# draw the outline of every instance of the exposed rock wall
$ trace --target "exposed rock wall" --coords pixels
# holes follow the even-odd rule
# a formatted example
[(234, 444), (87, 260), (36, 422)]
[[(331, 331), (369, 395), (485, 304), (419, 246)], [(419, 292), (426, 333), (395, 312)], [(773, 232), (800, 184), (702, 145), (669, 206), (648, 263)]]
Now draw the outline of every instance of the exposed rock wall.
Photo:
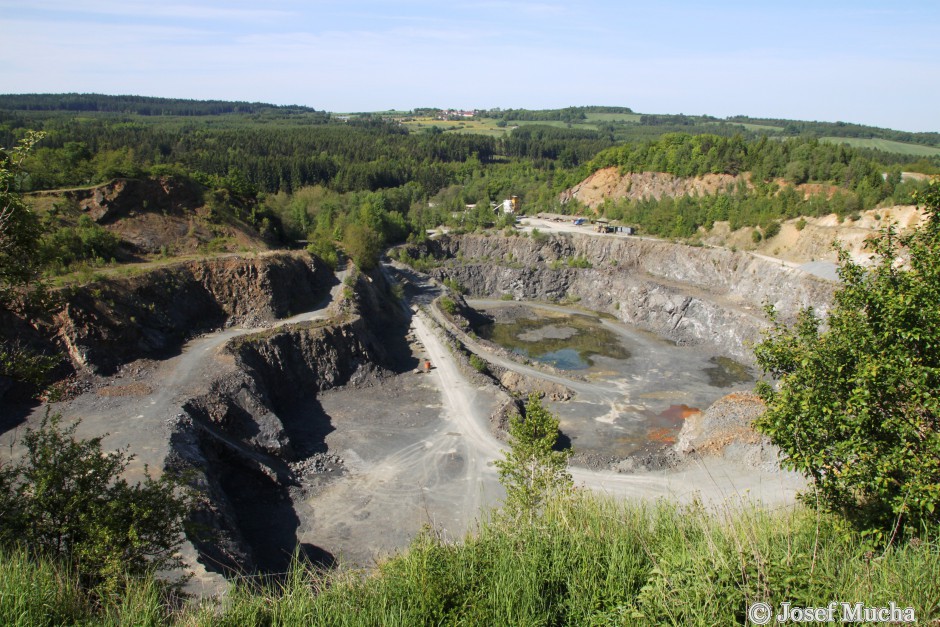
[(186, 179), (170, 177), (157, 177), (142, 179), (132, 179), (120, 178), (92, 188), (38, 192), (33, 195), (38, 197), (49, 196), (56, 198), (63, 197), (67, 200), (76, 204), (80, 210), (100, 224), (109, 224), (123, 217), (139, 212), (151, 211), (166, 214), (181, 214), (193, 211), (203, 204), (204, 189), (201, 185)]
[(305, 254), (279, 254), (252, 258), (232, 257), (181, 263), (128, 278), (105, 279), (68, 293), (63, 308), (55, 317), (54, 327), (74, 366), (109, 373), (124, 363), (142, 357), (158, 357), (177, 348), (189, 337), (209, 329), (229, 324), (256, 324), (311, 309), (324, 298), (335, 279), (331, 271), (317, 259)]
[[(734, 175), (722, 173), (711, 173), (696, 177), (680, 177), (664, 172), (622, 172), (617, 166), (598, 169), (581, 182), (561, 193), (560, 199), (563, 204), (575, 199), (592, 209), (596, 209), (607, 200), (637, 200), (653, 198), (712, 195), (736, 190), (740, 186), (751, 189), (753, 185), (750, 172)], [(824, 195), (829, 199), (839, 190), (838, 186), (821, 183), (804, 183), (793, 187), (806, 198), (817, 195)], [(781, 188), (792, 185), (784, 179), (778, 178), (774, 182)]]
[(673, 449), (680, 458), (718, 456), (759, 468), (767, 472), (779, 472), (780, 451), (768, 438), (755, 432), (751, 424), (766, 410), (763, 402), (753, 393), (735, 392), (718, 400), (704, 412), (695, 413), (686, 419)]
[[(397, 304), (393, 302), (383, 276), (360, 276), (338, 316), (326, 320), (296, 324), (237, 338), (226, 345), (225, 352), (233, 358), (219, 372), (208, 393), (190, 400), (175, 430), (167, 466), (188, 471), (203, 498), (192, 519), (203, 527), (203, 532), (190, 536), (207, 568), (225, 573), (281, 572), (287, 569), (295, 545), (299, 520), (291, 504), (305, 469), (320, 465), (309, 462), (327, 453), (324, 436), (332, 430), (329, 417), (317, 408), (316, 396), (324, 390), (348, 384), (366, 384), (386, 368), (398, 367), (382, 334), (401, 321)], [(314, 546), (300, 547), (308, 558), (328, 564), (332, 557)]]
[[(748, 345), (759, 339), (764, 322), (763, 305), (773, 304), (784, 319), (793, 318), (800, 309), (809, 305), (824, 313), (831, 301), (834, 285), (781, 263), (740, 252), (633, 238), (604, 238), (581, 235), (551, 237), (541, 241), (526, 237), (468, 235), (443, 238), (426, 243), (428, 253), (446, 262), (432, 272), (440, 278), (452, 277), (476, 297), (498, 298), (508, 294), (519, 300), (576, 300), (585, 308), (611, 314), (623, 321), (684, 344), (700, 344), (747, 361), (753, 360)], [(570, 259), (589, 263), (591, 268), (570, 267)]]

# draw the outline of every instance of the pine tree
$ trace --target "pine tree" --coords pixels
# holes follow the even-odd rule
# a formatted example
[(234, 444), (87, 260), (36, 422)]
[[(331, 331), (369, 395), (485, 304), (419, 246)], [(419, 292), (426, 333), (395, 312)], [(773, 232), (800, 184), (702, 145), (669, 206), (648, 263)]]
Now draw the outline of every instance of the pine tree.
[(559, 434), (559, 420), (542, 406), (540, 399), (536, 394), (531, 394), (526, 405), (524, 416), (517, 414), (510, 418), (509, 435), (509, 448), (505, 453), (505, 459), (496, 461), (500, 480), (507, 493), (504, 510), (511, 519), (524, 519), (531, 522), (549, 496), (569, 491), (573, 485), (571, 476), (567, 469), (567, 463), (572, 453), (571, 449), (555, 450)]

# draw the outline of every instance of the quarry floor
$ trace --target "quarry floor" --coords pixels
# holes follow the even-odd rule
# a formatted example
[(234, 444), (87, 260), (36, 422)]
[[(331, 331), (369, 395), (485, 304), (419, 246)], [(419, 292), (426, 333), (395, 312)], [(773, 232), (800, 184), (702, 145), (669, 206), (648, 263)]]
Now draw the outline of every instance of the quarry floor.
[[(364, 387), (334, 389), (320, 394), (312, 408), (297, 407), (297, 412), (323, 413), (332, 427), (325, 440), (330, 453), (342, 461), (334, 468), (307, 476), (290, 494), (299, 519), (298, 542), (311, 543), (331, 553), (341, 565), (370, 567), (384, 556), (404, 548), (426, 524), (453, 539), (459, 539), (504, 496), (493, 463), (506, 447), (490, 431), (489, 418), (497, 403), (494, 386), (473, 383), (461, 372), (443, 339), (441, 321), (420, 308), (412, 318), (408, 337), (414, 357), (430, 360), (434, 367), (428, 374), (408, 373), (391, 376)], [(70, 401), (51, 407), (71, 420), (82, 420), (78, 435), (85, 437), (107, 434), (105, 449), (124, 448), (137, 457), (129, 471), (130, 479), (139, 478), (145, 465), (159, 473), (168, 449), (170, 426), (185, 400), (206, 387), (224, 356), (219, 349), (232, 337), (258, 329), (231, 328), (207, 334), (186, 344), (179, 355), (163, 361), (135, 362)], [(693, 459), (677, 467), (655, 472), (620, 473), (572, 467), (575, 485), (620, 498), (666, 499), (685, 503), (697, 498), (712, 506), (736, 499), (757, 500), (770, 507), (790, 504), (803, 481), (790, 473), (764, 472), (719, 458)], [(205, 572), (189, 549), (198, 592), (218, 590), (223, 585), (220, 576)], [(570, 381), (553, 374), (570, 386), (615, 400), (620, 390), (603, 382)], [(322, 307), (277, 324), (327, 317), (327, 302)], [(550, 376), (507, 359), (503, 365), (531, 376)], [(23, 423), (3, 434), (4, 444), (18, 439)], [(38, 408), (25, 421), (26, 426), (38, 423), (46, 408)], [(472, 350), (487, 351), (483, 346), (471, 346)]]

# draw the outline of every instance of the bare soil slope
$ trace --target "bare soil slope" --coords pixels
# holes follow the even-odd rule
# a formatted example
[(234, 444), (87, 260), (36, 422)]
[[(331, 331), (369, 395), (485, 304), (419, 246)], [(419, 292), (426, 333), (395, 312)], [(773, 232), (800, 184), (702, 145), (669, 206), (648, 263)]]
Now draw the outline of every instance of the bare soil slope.
[[(717, 222), (711, 231), (701, 230), (702, 242), (708, 245), (752, 251), (798, 264), (817, 261), (835, 262), (837, 258), (832, 242), (839, 241), (858, 262), (866, 260), (865, 242), (868, 237), (889, 223), (895, 224), (902, 232), (915, 227), (923, 221), (924, 215), (912, 205), (900, 205), (861, 212), (861, 219), (840, 221), (836, 214), (815, 218), (805, 218), (805, 226), (798, 229), (799, 218), (783, 222), (780, 233), (771, 239), (753, 243), (753, 227), (745, 227), (732, 232), (727, 222)], [(595, 212), (607, 200), (675, 197), (721, 193), (742, 184), (751, 187), (750, 175), (709, 174), (701, 177), (685, 178), (666, 173), (655, 172), (623, 173), (616, 166), (597, 170), (580, 183), (561, 194), (561, 201), (566, 202), (575, 199)], [(805, 197), (825, 194), (828, 199), (838, 188), (830, 184), (806, 183), (795, 187)], [(904, 178), (919, 178), (925, 176), (905, 173)], [(781, 188), (787, 184), (784, 180), (777, 180)]]
[(193, 252), (210, 242), (218, 250), (267, 249), (267, 244), (256, 231), (239, 221), (213, 218), (207, 203), (209, 192), (196, 182), (175, 177), (164, 176), (144, 179), (116, 179), (104, 184), (92, 187), (37, 192), (28, 196), (31, 205), (43, 214), (57, 207), (67, 219), (85, 215), (120, 238), (131, 252), (136, 254), (181, 253)]
[(815, 218), (807, 217), (801, 230), (801, 219), (791, 219), (782, 223), (780, 233), (755, 245), (752, 237), (753, 227), (745, 227), (732, 232), (727, 222), (717, 222), (710, 232), (702, 231), (702, 241), (707, 245), (748, 250), (798, 264), (817, 261), (836, 262), (838, 256), (832, 243), (837, 241), (847, 250), (856, 262), (865, 262), (870, 254), (866, 249), (866, 240), (880, 229), (892, 223), (903, 233), (921, 224), (925, 218), (924, 214), (913, 205), (900, 205), (861, 212), (859, 220), (846, 219), (840, 222), (839, 217), (834, 214)]
[(742, 180), (749, 185), (749, 175), (710, 174), (695, 178), (681, 178), (668, 173), (652, 172), (631, 173), (621, 174), (617, 167), (599, 169), (579, 184), (563, 192), (561, 198), (563, 203), (575, 198), (588, 207), (595, 209), (607, 199), (615, 200), (625, 198), (637, 200), (647, 197), (659, 199), (665, 196), (679, 196), (695, 194), (713, 194), (730, 186), (735, 186)]

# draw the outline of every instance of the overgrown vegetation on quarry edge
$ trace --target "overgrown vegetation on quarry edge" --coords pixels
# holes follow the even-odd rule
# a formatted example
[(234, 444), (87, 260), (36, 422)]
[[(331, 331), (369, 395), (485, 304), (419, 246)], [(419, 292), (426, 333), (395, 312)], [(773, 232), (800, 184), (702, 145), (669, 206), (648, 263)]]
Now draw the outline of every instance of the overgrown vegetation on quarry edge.
[(70, 573), (44, 562), (37, 564), (18, 553), (0, 558), (0, 619), (4, 624), (275, 625), (415, 625), (448, 624), (497, 625), (711, 625), (744, 624), (747, 605), (761, 600), (777, 607), (786, 600), (800, 606), (823, 606), (835, 600), (874, 606), (912, 607), (920, 624), (940, 617), (940, 546), (936, 541), (906, 540), (884, 550), (874, 550), (856, 534), (843, 532), (833, 518), (801, 506), (791, 511), (769, 512), (729, 503), (717, 515), (697, 505), (623, 503), (584, 493), (550, 500), (529, 526), (485, 520), (475, 534), (456, 544), (427, 529), (405, 553), (385, 561), (371, 574), (352, 572), (316, 573), (297, 565), (281, 585), (255, 585), (248, 579), (236, 584), (225, 603), (209, 602), (177, 611), (163, 604), (151, 581), (141, 580), (113, 605), (94, 608), (77, 595)]

